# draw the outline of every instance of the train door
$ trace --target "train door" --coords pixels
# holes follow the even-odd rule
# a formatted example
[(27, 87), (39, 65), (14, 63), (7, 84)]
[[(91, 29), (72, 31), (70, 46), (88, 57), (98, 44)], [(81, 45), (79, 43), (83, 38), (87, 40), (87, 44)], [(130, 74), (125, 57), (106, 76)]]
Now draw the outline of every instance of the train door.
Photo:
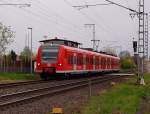
[(113, 59), (111, 57), (111, 71), (113, 68)]
[(93, 57), (93, 69), (94, 71), (96, 67), (95, 63), (96, 65), (95, 56), (93, 56)]
[(83, 54), (83, 70), (86, 70), (86, 56), (87, 55)]
[(99, 70), (101, 70), (101, 57), (99, 55)]
[(89, 65), (90, 67), (90, 59), (89, 55), (86, 55), (86, 70), (89, 70), (90, 69)]
[(114, 59), (112, 59), (112, 66), (111, 68), (113, 71), (114, 67)]
[(100, 69), (99, 68), (99, 57), (97, 55), (95, 59), (96, 70)]
[(102, 66), (104, 71), (105, 67), (105, 58), (102, 59), (103, 65)]
[(103, 70), (103, 58), (101, 57), (100, 61), (101, 59), (101, 70)]
[(73, 55), (73, 70), (77, 70), (77, 54), (75, 52)]
[(103, 58), (104, 62), (103, 60), (104, 64), (104, 70), (106, 70), (106, 57)]
[(112, 67), (112, 58), (110, 58), (110, 71)]
[(108, 58), (108, 68), (110, 71), (110, 58)]
[(106, 56), (106, 64), (105, 62), (106, 66), (105, 69), (108, 70), (108, 58)]

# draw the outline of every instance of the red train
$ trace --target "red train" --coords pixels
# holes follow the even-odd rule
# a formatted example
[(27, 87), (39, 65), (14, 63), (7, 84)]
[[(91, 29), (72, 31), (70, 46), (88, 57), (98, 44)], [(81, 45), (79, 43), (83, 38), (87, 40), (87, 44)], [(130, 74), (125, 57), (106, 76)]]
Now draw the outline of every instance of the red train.
[(41, 78), (44, 79), (49, 78), (47, 77), (55, 76), (55, 74), (61, 74), (57, 76), (61, 76), (63, 73), (63, 75), (68, 76), (72, 74), (80, 74), (93, 73), (110, 72), (114, 72), (119, 71), (120, 67), (119, 63), (120, 59), (119, 57), (114, 56), (101, 53), (87, 50), (85, 49), (78, 48), (79, 43), (71, 41), (59, 39), (50, 39), (52, 40), (47, 40), (39, 41), (43, 43), (39, 48), (37, 53), (36, 64), (36, 72), (40, 73)]

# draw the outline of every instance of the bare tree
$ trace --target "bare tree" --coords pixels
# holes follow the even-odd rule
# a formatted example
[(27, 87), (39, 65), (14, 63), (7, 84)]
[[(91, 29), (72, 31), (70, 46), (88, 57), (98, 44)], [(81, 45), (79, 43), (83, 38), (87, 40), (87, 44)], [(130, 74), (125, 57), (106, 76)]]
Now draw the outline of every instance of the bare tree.
[(13, 42), (14, 34), (14, 32), (9, 28), (11, 27), (7, 27), (0, 23), (0, 55), (3, 55), (4, 54), (6, 50), (8, 45)]

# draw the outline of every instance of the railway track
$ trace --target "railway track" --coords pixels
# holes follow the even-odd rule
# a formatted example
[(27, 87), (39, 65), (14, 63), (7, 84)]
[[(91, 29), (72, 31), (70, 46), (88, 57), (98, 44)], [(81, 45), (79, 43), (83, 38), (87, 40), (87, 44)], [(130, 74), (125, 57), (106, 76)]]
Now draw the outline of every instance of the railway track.
[(109, 75), (107, 78), (99, 77), (94, 78), (90, 79), (86, 79), (74, 82), (70, 82), (63, 84), (59, 84), (54, 86), (41, 88), (35, 89), (24, 91), (19, 92), (10, 94), (7, 94), (0, 96), (0, 109), (2, 109), (10, 106), (15, 105), (22, 103), (27, 102), (41, 98), (45, 96), (52, 96), (63, 93), (67, 91), (68, 91), (79, 88), (83, 87), (87, 87), (90, 83), (92, 85), (94, 84), (101, 83), (115, 79), (127, 76), (125, 75), (119, 75), (114, 77)]
[[(5, 89), (5, 88), (12, 88), (12, 87), (17, 87), (17, 86), (24, 86), (24, 85), (39, 84), (39, 83), (47, 83), (47, 82), (54, 81), (54, 80), (44, 81), (44, 80), (36, 80), (36, 81), (35, 80), (34, 81), (24, 81), (24, 82), (6, 83), (6, 84), (0, 84), (0, 89)], [(114, 73), (114, 74), (107, 74), (107, 75), (121, 75), (117, 73)], [(124, 75), (133, 75), (133, 74), (124, 74)], [(121, 74), (122, 75), (122, 74)]]
[(39, 80), (35, 80), (37, 81), (28, 81), (20, 82), (10, 83), (4, 84), (0, 84), (0, 89), (9, 88), (20, 86), (33, 84), (44, 83), (48, 81)]

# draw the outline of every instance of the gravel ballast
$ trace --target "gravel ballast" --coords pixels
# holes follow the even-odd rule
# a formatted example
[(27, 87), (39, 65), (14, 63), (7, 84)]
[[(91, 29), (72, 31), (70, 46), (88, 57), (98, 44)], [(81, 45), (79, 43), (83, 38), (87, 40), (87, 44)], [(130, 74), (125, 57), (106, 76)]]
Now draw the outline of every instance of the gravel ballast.
[[(54, 96), (50, 96), (42, 98), (33, 102), (29, 101), (28, 103), (22, 105), (11, 107), (9, 109), (1, 111), (0, 109), (0, 114), (50, 114), (52, 110), (53, 107), (59, 107), (63, 108), (64, 113), (67, 114), (80, 113), (81, 108), (85, 105), (90, 97), (89, 94), (89, 87), (84, 87), (86, 88), (82, 88), (71, 91), (66, 92), (60, 95)], [(112, 86), (111, 84), (112, 80), (111, 82), (106, 82), (102, 84), (93, 85), (92, 88), (92, 96), (99, 95), (102, 91), (111, 87)], [(122, 79), (115, 79), (115, 82), (120, 82), (126, 80), (126, 78)]]

